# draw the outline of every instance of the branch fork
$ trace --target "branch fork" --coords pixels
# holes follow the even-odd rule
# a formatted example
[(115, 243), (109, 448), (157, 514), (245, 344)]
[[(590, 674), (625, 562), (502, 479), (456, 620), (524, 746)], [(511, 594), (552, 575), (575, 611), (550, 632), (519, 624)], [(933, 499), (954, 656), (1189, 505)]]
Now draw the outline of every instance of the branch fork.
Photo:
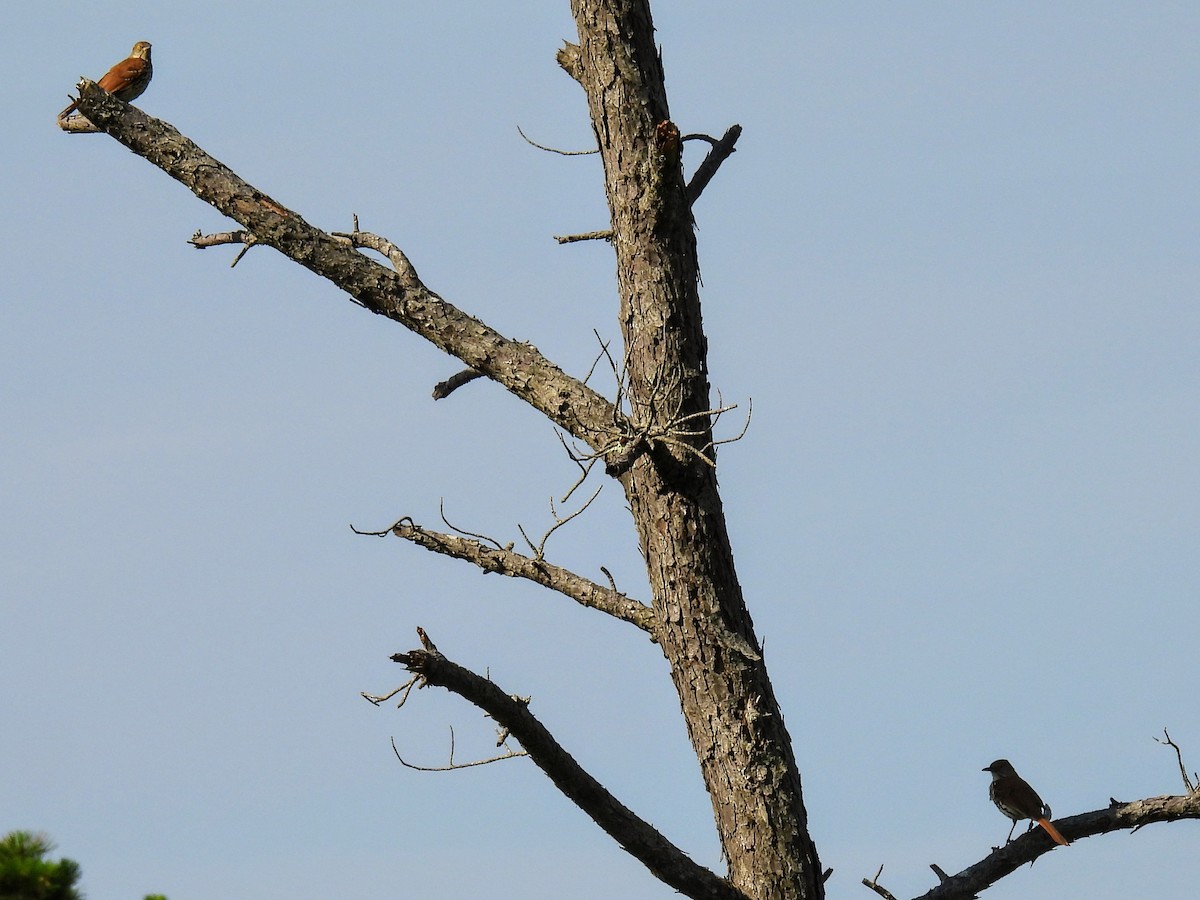
[(699, 900), (748, 900), (744, 895), (723, 878), (693, 861), (652, 826), (622, 804), (572, 757), (530, 711), (527, 699), (506, 692), (493, 682), (455, 663), (439, 652), (423, 630), (417, 629), (423, 647), (394, 655), (390, 659), (402, 665), (420, 681), (420, 685), (440, 687), (460, 696), (487, 713), (516, 739), (530, 758), (569, 800), (577, 805), (628, 852), (640, 861), (659, 879), (689, 897)]

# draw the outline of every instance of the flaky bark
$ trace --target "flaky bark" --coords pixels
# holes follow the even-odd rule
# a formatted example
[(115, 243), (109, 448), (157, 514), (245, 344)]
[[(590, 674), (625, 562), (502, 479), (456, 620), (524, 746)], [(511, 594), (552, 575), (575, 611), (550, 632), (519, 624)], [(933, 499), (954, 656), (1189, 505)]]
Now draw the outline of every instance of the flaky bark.
[[(621, 476), (648, 569), (662, 648), (669, 662), (688, 730), (712, 803), (731, 882), (752, 898), (815, 898), (823, 895), (818, 857), (809, 835), (799, 776), (788, 735), (761, 656), (737, 577), (713, 467), (679, 446), (659, 441)], [(635, 427), (655, 422), (658, 430), (710, 407), (706, 352), (698, 290), (698, 268), (692, 218), (680, 161), (678, 131), (671, 122), (649, 6), (644, 0), (572, 0), (580, 41), (559, 58), (584, 89), (603, 162), (616, 254), (621, 327), (626, 346), (630, 408)], [(699, 449), (712, 439), (703, 428), (700, 436), (679, 438)]]

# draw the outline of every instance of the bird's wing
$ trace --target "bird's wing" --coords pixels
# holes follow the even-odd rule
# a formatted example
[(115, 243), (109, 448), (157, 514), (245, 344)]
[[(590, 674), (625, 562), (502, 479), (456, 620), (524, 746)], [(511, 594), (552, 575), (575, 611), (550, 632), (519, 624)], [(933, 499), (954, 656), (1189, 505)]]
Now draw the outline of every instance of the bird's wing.
[(142, 74), (148, 64), (145, 60), (134, 57), (130, 57), (113, 66), (99, 81), (98, 85), (109, 93), (113, 93), (129, 84)]

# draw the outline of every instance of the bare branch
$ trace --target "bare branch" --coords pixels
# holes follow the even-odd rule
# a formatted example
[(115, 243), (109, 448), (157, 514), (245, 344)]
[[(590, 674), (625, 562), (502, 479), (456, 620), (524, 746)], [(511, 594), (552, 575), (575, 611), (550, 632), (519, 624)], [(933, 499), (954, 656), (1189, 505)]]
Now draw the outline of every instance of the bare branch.
[(303, 218), (251, 185), (168, 124), (116, 99), (91, 81), (81, 82), (79, 109), (96, 126), (189, 188), (200, 198), (239, 223), (260, 242), (268, 245), (338, 286), (366, 309), (394, 320), (508, 389), (589, 446), (602, 446), (611, 439), (598, 428), (609, 428), (615, 413), (606, 399), (565, 373), (528, 344), (511, 340), (446, 301), (422, 284), (406, 283), (406, 278), (367, 257), (350, 244), (305, 222)]
[(601, 565), (600, 570), (606, 577), (612, 591), (617, 592), (615, 581), (610, 571), (605, 567)]
[(252, 233), (242, 230), (205, 235), (198, 229), (188, 242), (198, 249), (205, 249), (226, 244), (243, 244), (242, 248), (235, 256), (230, 264), (230, 268), (234, 268), (246, 254), (253, 245), (257, 244), (257, 240)]
[[(639, 403), (637, 409), (631, 410), (630, 418), (636, 431), (632, 437), (621, 435), (621, 450), (639, 443), (644, 446), (660, 443), (691, 455), (712, 469), (716, 467), (715, 447), (741, 440), (747, 433), (752, 415), (752, 403), (741, 433), (731, 438), (716, 440), (711, 437), (711, 432), (723, 414), (738, 408), (737, 404), (725, 405), (684, 414), (680, 410), (681, 395), (677, 393), (678, 377), (668, 377), (660, 369), (648, 383), (649, 393)], [(674, 408), (668, 411), (661, 407), (662, 398), (673, 394), (677, 397)], [(613, 442), (597, 450), (593, 456), (605, 456), (613, 452)], [(693, 439), (706, 437), (710, 439), (698, 447)], [(620, 390), (615, 406), (620, 407), (621, 397)], [(613, 470), (613, 461), (609, 458), (609, 472)], [(703, 427), (688, 427), (697, 422)], [(619, 376), (619, 383), (624, 384), (624, 378)]]
[(188, 242), (198, 249), (203, 249), (230, 244), (238, 244), (255, 243), (255, 238), (250, 232), (243, 230), (204, 234), (199, 228)]
[(555, 430), (555, 434), (568, 457), (579, 469), (579, 475), (561, 498), (560, 502), (566, 503), (574, 493), (586, 480), (596, 462), (595, 458), (585, 461), (568, 446), (560, 430)]
[(930, 868), (938, 878), (940, 882), (945, 882), (951, 877), (937, 864), (930, 864)]
[(386, 257), (400, 278), (406, 289), (417, 291), (423, 287), (414, 266), (403, 251), (393, 242), (377, 235), (359, 230), (358, 215), (353, 215), (353, 231), (348, 233), (340, 232), (333, 232), (332, 237), (346, 241), (353, 247), (370, 249)]
[(454, 763), (454, 733), (452, 727), (450, 731), (451, 738), (448, 764), (444, 766), (422, 766), (408, 762), (400, 754), (396, 745), (394, 737), (390, 740), (393, 750), (400, 763), (407, 768), (425, 772), (442, 772), (470, 768), (489, 764), (508, 759), (524, 757), (530, 755), (525, 751), (517, 751), (509, 749), (503, 754), (466, 763)]
[[(564, 518), (560, 518), (556, 510), (554, 500), (550, 497), (550, 508), (555, 522), (535, 547), (526, 534), (523, 528), (518, 523), (518, 528), (533, 552), (535, 561), (541, 561), (544, 556), (544, 548), (548, 539), (555, 531), (583, 513), (595, 500), (603, 488), (602, 484), (585, 503), (577, 510)], [(573, 487), (568, 495), (574, 491)]]
[(473, 369), (465, 369), (436, 385), (431, 393), (434, 400), (444, 399), (460, 387), (483, 376), (483, 373)]
[(389, 533), (436, 553), (471, 562), (485, 572), (526, 579), (562, 594), (583, 606), (603, 612), (634, 625), (653, 636), (657, 627), (653, 609), (612, 588), (606, 588), (566, 569), (513, 551), (510, 547), (487, 547), (484, 542), (493, 540), (479, 535), (479, 540), (428, 530), (406, 517), (381, 534)]
[(889, 891), (879, 884), (878, 880), (884, 868), (882, 864), (877, 871), (872, 879), (862, 878), (862, 884), (875, 892), (887, 900), (896, 900), (895, 896)]
[(494, 683), (454, 663), (441, 654), (424, 650), (395, 654), (392, 659), (422, 677), (426, 684), (442, 687), (462, 697), (489, 714), (518, 740), (529, 756), (563, 794), (594, 820), (600, 827), (663, 882), (692, 898), (707, 900), (746, 900), (745, 895), (711, 871), (697, 864), (648, 823), (634, 814), (579, 765), (530, 711), (527, 704), (517, 700)]
[(602, 338), (597, 330), (593, 328), (593, 333), (600, 345), (601, 349), (583, 379), (583, 383), (587, 383), (594, 372), (596, 366), (602, 358), (607, 356), (611, 364), (612, 359), (609, 348), (611, 341), (607, 341)]
[(542, 145), (534, 141), (527, 136), (518, 125), (517, 130), (523, 139), (532, 146), (543, 151), (565, 156), (597, 155), (600, 152), (598, 148), (588, 150), (572, 151), (563, 150)]
[(555, 236), (554, 240), (561, 244), (594, 240), (600, 240), (611, 241), (613, 237), (613, 233), (611, 229), (605, 229), (578, 234)]
[(1156, 737), (1153, 739), (1158, 743), (1167, 745), (1174, 749), (1179, 767), (1182, 780), (1188, 793), (1196, 793), (1200, 788), (1200, 778), (1195, 781), (1189, 777), (1183, 761), (1180, 747), (1171, 739), (1166, 728), (1164, 726), (1164, 740), (1160, 740)]
[(701, 137), (712, 143), (712, 147), (686, 186), (686, 195), (689, 205), (694, 204), (724, 161), (735, 152), (735, 145), (742, 132), (741, 125), (734, 124), (728, 129), (718, 142), (707, 136), (693, 135), (684, 136), (683, 141)]
[(400, 708), (404, 706), (412, 689), (420, 680), (420, 675), (415, 675), (402, 685), (383, 695), (372, 695), (365, 692), (361, 692), (362, 697), (377, 706), (402, 692), (404, 693), (396, 707)]
[[(492, 544), (495, 548), (501, 550), (505, 549), (499, 542), (488, 536), (474, 533), (458, 528), (448, 521), (444, 511), (444, 500), (439, 500), (439, 515), (445, 525), (464, 537), (485, 541)], [(411, 518), (405, 516), (396, 524), (398, 525), (406, 521), (410, 524), (413, 524)], [(512, 544), (508, 544), (508, 549), (511, 549)], [(395, 527), (392, 532), (395, 533)]]
[[(1053, 823), (1072, 842), (1086, 837), (1125, 830), (1136, 830), (1149, 824), (1184, 819), (1200, 819), (1200, 792), (1186, 795), (1153, 797), (1127, 803), (1112, 800), (1108, 807), (1057, 820)], [(940, 884), (921, 896), (916, 900), (968, 900), (1020, 867), (1059, 846), (1041, 829), (1035, 829), (993, 851), (981, 861), (952, 876), (939, 872)]]

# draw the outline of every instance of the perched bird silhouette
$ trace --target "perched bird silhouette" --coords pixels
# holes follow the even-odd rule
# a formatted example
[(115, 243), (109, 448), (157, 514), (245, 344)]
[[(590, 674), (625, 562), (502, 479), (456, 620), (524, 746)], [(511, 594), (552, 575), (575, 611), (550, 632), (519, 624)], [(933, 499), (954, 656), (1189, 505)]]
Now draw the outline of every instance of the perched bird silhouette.
[(991, 772), (992, 781), (989, 787), (989, 797), (1001, 812), (1014, 821), (1006, 842), (1010, 841), (1017, 822), (1022, 819), (1029, 819), (1042, 827), (1056, 843), (1065, 846), (1069, 843), (1050, 822), (1051, 811), (1032, 787), (1021, 778), (1008, 760), (999, 758), (981, 771)]
[[(146, 89), (152, 77), (151, 44), (146, 41), (139, 41), (133, 45), (129, 57), (114, 65), (98, 82), (99, 87), (121, 100), (128, 103), (140, 96)], [(62, 120), (77, 109), (77, 100), (59, 114), (58, 119)]]

